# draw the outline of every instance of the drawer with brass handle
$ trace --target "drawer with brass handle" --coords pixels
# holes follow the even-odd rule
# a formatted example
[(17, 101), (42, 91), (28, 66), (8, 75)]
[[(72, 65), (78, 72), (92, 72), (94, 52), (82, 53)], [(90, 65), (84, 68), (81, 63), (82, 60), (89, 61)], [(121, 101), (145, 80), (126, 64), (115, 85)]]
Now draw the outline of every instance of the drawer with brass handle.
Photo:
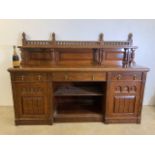
[(137, 80), (135, 81), (140, 80), (142, 79), (142, 72), (112, 72), (111, 75), (111, 80), (119, 80), (117, 81), (122, 80), (134, 80), (132, 81)]
[(14, 73), (16, 74), (12, 74), (12, 81), (17, 82), (33, 82), (46, 81), (47, 80), (47, 76), (46, 73)]
[(52, 81), (106, 81), (106, 73), (104, 72), (56, 72), (52, 74)]

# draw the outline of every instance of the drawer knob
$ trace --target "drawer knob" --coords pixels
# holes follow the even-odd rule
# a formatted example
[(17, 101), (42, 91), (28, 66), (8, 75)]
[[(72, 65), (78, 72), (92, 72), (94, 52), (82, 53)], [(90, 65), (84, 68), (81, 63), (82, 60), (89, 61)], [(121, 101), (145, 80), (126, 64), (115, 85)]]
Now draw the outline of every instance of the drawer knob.
[(133, 76), (133, 80), (136, 80), (137, 79), (137, 75), (136, 74)]
[(117, 79), (118, 80), (122, 79), (121, 78), (121, 74), (118, 74)]

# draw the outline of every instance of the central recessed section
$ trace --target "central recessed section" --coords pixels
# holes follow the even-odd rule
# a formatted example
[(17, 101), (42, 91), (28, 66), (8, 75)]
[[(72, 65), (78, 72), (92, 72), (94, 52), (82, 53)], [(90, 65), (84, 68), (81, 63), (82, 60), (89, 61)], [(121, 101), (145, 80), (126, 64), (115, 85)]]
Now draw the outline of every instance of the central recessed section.
[(55, 82), (53, 83), (54, 93), (53, 91), (54, 97), (54, 101), (55, 105), (54, 112), (54, 117), (55, 121), (80, 121), (103, 121), (103, 112), (104, 106), (105, 88), (106, 86), (104, 82)]

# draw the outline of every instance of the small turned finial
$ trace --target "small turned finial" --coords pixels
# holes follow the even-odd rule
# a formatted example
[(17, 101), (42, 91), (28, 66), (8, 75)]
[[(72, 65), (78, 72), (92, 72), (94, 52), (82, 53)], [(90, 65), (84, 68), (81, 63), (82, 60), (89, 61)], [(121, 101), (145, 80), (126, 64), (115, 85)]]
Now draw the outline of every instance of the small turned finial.
[(128, 40), (130, 43), (131, 46), (133, 42), (133, 35), (134, 34), (130, 33), (128, 35)]
[(23, 39), (22, 37), (22, 42), (24, 46), (26, 43), (26, 35), (23, 31), (22, 35)]
[(26, 35), (23, 31), (22, 36), (25, 41), (26, 37), (25, 38)]
[(53, 31), (52, 36), (52, 41), (55, 41), (55, 33)]
[(103, 40), (104, 34), (102, 32), (99, 36), (99, 41), (103, 42)]
[(16, 46), (14, 44), (13, 47), (14, 51), (16, 48)]

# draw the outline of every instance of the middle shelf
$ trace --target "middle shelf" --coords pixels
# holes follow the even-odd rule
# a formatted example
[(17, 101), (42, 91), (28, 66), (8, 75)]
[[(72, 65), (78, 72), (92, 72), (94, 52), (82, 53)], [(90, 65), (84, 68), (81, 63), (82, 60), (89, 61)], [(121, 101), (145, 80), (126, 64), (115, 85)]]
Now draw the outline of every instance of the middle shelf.
[(83, 84), (79, 83), (64, 83), (62, 84), (56, 85), (54, 92), (54, 96), (102, 96), (103, 94), (103, 85), (100, 83), (81, 83)]
[(96, 89), (93, 87), (83, 87), (67, 86), (62, 86), (60, 87), (55, 91), (54, 95), (57, 96), (101, 96), (104, 94), (100, 91), (102, 90)]

